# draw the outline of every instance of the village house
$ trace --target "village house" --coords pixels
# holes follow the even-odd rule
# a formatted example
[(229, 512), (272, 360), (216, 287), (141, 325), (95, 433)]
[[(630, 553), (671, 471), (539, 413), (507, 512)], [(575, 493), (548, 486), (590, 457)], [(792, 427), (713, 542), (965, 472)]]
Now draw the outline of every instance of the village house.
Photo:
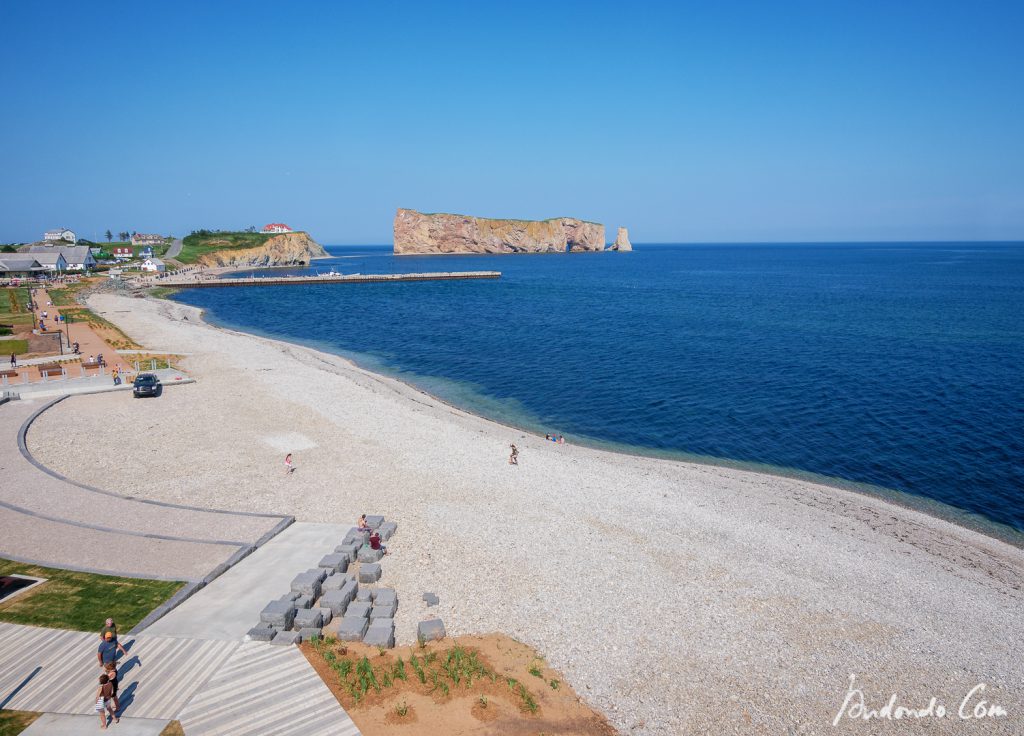
[(262, 233), (288, 233), (293, 231), (288, 225), (281, 223), (273, 223), (265, 225), (262, 229)]
[(160, 258), (147, 258), (140, 267), (145, 271), (157, 272), (162, 273), (166, 271), (165, 263)]
[(137, 233), (131, 236), (131, 243), (135, 246), (154, 246), (162, 244), (165, 240), (164, 236), (157, 234), (143, 234)]
[(140, 249), (139, 257), (144, 259), (148, 259), (154, 257), (154, 252), (151, 246), (146, 246)]
[(71, 271), (90, 271), (96, 266), (97, 262), (90, 247), (86, 246), (53, 246), (32, 246), (27, 251), (34, 256), (44, 256), (48, 259), (52, 259), (52, 254), (57, 253), (62, 257), (65, 263), (64, 269)]
[(77, 243), (77, 236), (72, 230), (65, 228), (58, 228), (56, 229), (49, 230), (44, 233), (44, 240), (50, 242), (67, 242), (73, 244)]
[(31, 253), (31, 257), (33, 258), (51, 274), (58, 274), (62, 273), (68, 269), (68, 264), (64, 257), (58, 248), (50, 248), (47, 252)]
[(134, 256), (134, 249), (130, 246), (114, 246), (112, 249), (112, 253), (115, 259), (120, 260), (131, 260)]

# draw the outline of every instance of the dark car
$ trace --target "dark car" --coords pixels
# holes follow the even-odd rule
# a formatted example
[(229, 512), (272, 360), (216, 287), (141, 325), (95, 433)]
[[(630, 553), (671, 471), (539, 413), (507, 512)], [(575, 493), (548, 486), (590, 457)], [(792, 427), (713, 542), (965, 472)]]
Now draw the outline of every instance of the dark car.
[(135, 398), (146, 396), (159, 396), (162, 391), (162, 385), (159, 379), (156, 375), (149, 373), (143, 373), (136, 376), (133, 386), (133, 393)]

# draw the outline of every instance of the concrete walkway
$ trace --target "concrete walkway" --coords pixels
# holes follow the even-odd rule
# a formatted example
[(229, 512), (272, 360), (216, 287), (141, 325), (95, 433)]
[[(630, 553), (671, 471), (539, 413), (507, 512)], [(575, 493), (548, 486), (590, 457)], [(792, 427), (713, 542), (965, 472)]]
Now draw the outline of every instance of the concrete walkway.
[(206, 510), (125, 497), (113, 492), (80, 485), (46, 469), (33, 460), (25, 435), (35, 414), (51, 405), (43, 401), (20, 400), (0, 404), (0, 510), (0, 556), (45, 565), (131, 576), (181, 580), (196, 582), (209, 578), (275, 535), (292, 521), (289, 517)]
[[(22, 736), (94, 736), (99, 730), (98, 716), (72, 715), (45, 713), (20, 735)], [(119, 736), (158, 736), (170, 721), (159, 719), (146, 719), (122, 717), (115, 730), (112, 726), (108, 728)]]
[[(284, 736), (355, 736), (358, 730), (297, 647), (140, 635), (120, 637), (129, 654), (119, 661), (119, 697), (124, 717), (159, 721), (180, 720), (188, 736), (262, 736), (268, 734)], [(90, 716), (95, 731), (100, 729), (93, 708), (100, 670), (95, 654), (99, 639), (96, 633), (66, 631), (0, 623), (0, 705), (6, 708), (57, 714)]]
[(291, 581), (296, 574), (315, 567), (323, 555), (330, 553), (344, 536), (349, 526), (329, 524), (295, 523), (268, 542), (169, 613), (144, 630), (146, 634), (219, 640), (241, 641), (249, 629), (258, 622), (259, 613), (268, 602), (288, 592)]

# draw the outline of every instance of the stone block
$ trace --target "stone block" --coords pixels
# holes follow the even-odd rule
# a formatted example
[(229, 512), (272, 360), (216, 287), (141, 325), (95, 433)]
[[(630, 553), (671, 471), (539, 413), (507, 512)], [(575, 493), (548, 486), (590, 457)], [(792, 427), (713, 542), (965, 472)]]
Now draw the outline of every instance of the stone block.
[(392, 537), (397, 530), (397, 523), (393, 521), (383, 522), (378, 529), (378, 533), (380, 534), (382, 540), (387, 541)]
[(368, 602), (372, 601), (373, 597), (373, 592), (371, 589), (363, 588), (358, 591), (355, 600), (361, 602)]
[(297, 609), (309, 609), (312, 605), (314, 598), (308, 595), (302, 595), (293, 602)]
[(255, 641), (267, 642), (272, 640), (278, 633), (275, 628), (261, 624), (249, 630), (247, 634), (250, 640)]
[(379, 561), (383, 556), (383, 549), (378, 549), (374, 550), (368, 546), (364, 546), (359, 549), (357, 556), (357, 560), (361, 563), (374, 563)]
[(321, 628), (317, 627), (300, 628), (299, 633), (302, 641), (307, 642), (316, 639), (323, 638)]
[(398, 605), (398, 599), (396, 591), (391, 588), (380, 588), (375, 590), (374, 599), (375, 604), (382, 605)]
[(343, 553), (339, 553), (335, 552), (324, 556), (318, 564), (320, 568), (333, 572), (344, 572), (348, 569), (349, 561), (348, 556)]
[(436, 618), (425, 621), (419, 623), (417, 629), (417, 640), (431, 641), (445, 638), (446, 634), (444, 625), (441, 619)]
[(354, 562), (359, 548), (363, 545), (361, 541), (359, 543), (353, 542), (347, 542), (340, 545), (335, 548), (335, 552), (344, 554), (348, 554), (350, 562)]
[(309, 609), (319, 612), (321, 616), (322, 625), (327, 625), (331, 621), (333, 617), (333, 613), (331, 609), (326, 607), (319, 607), (314, 609)]
[(323, 618), (319, 608), (314, 609), (298, 610), (293, 622), (293, 627), (300, 630), (304, 628), (308, 628), (312, 627), (319, 628), (323, 626)]
[(377, 619), (376, 621), (372, 621), (363, 636), (363, 642), (368, 645), (382, 647), (391, 648), (395, 646), (394, 633), (394, 625), (392, 619)]
[(319, 607), (330, 609), (334, 617), (343, 615), (347, 607), (354, 596), (354, 591), (349, 592), (345, 589), (328, 591), (319, 599)]
[(330, 576), (322, 583), (322, 591), (325, 592), (333, 590), (341, 590), (350, 580), (348, 575), (336, 573)]
[(298, 574), (291, 582), (291, 591), (314, 598), (320, 595), (322, 587), (319, 572), (307, 572)]
[(286, 629), (290, 628), (294, 619), (296, 608), (292, 602), (277, 600), (270, 603), (261, 611), (260, 618), (260, 622), (269, 624), (278, 628)]
[(369, 622), (368, 619), (360, 617), (344, 617), (337, 626), (337, 630), (336, 634), (338, 639), (344, 641), (357, 641), (361, 640), (368, 627)]
[(301, 633), (294, 631), (284, 631), (277, 634), (269, 643), (273, 645), (282, 645), (299, 644), (302, 640)]
[(397, 609), (397, 604), (374, 604), (370, 613), (371, 620), (378, 619), (393, 619)]
[(378, 529), (384, 522), (384, 516), (380, 515), (366, 515), (366, 522), (367, 526), (371, 529)]
[(287, 594), (280, 599), (285, 600), (293, 601), (299, 597), (303, 593), (292, 591)]
[(330, 574), (330, 571), (324, 569), (318, 566), (318, 567), (309, 569), (305, 572), (317, 575), (322, 584), (324, 579)]
[(364, 564), (361, 564), (359, 570), (359, 583), (373, 583), (379, 580), (381, 576), (381, 566), (377, 563), (368, 563)]
[(429, 607), (439, 604), (439, 599), (437, 595), (429, 592), (425, 592), (422, 597), (422, 599), (427, 605)]
[(369, 617), (370, 612), (372, 608), (372, 604), (368, 602), (363, 602), (357, 601), (349, 604), (344, 615), (347, 617), (360, 617), (365, 618)]

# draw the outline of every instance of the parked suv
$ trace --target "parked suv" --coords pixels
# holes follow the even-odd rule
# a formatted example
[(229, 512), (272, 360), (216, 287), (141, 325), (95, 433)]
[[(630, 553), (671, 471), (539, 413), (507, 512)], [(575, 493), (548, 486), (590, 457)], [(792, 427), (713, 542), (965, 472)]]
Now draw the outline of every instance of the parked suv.
[(135, 378), (133, 386), (133, 393), (135, 398), (146, 396), (159, 396), (162, 391), (162, 385), (158, 377), (151, 373), (142, 373)]

